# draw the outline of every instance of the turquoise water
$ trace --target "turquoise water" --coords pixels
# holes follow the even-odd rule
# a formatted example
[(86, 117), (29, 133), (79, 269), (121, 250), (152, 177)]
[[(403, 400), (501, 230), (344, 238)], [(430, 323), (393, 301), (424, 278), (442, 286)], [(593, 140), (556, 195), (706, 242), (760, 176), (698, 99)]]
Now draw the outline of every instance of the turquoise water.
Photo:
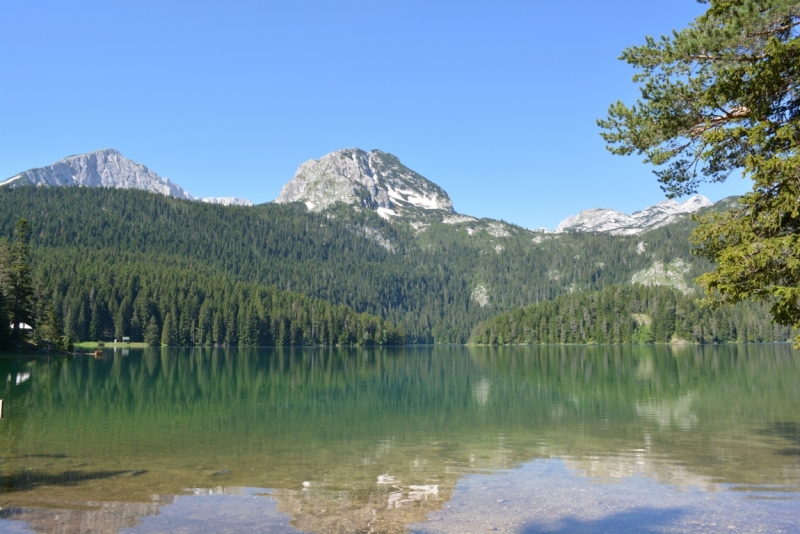
[(82, 356), (65, 359), (4, 358), (0, 362), (3, 416), (0, 420), (0, 531), (85, 532), (483, 532), (488, 531), (539, 532), (649, 531), (658, 532), (800, 532), (800, 354), (785, 345), (709, 347), (531, 347), (507, 348), (423, 347), (388, 349), (231, 349), (107, 350), (104, 359)]

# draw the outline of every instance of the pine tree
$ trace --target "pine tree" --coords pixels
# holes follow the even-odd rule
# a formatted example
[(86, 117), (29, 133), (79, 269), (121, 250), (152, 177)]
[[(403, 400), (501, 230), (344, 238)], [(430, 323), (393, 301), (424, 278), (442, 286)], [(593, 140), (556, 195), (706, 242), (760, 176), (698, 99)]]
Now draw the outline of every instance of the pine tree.
[(89, 332), (89, 339), (93, 341), (99, 340), (100, 334), (100, 313), (97, 299), (92, 291), (90, 294), (90, 309)]
[(120, 306), (114, 316), (113, 323), (114, 321), (114, 333), (115, 339), (121, 339), (126, 336), (125, 319), (124, 310), (122, 306)]
[(155, 347), (160, 345), (160, 334), (158, 325), (155, 316), (151, 316), (147, 325), (144, 332), (144, 342), (150, 346)]
[(10, 312), (14, 338), (19, 339), (21, 332), (21, 324), (34, 322), (31, 312), (33, 292), (29, 261), (30, 251), (28, 242), (30, 237), (30, 228), (25, 218), (20, 218), (16, 225), (11, 250), (10, 288), (9, 297)]
[(168, 312), (164, 319), (162, 327), (161, 344), (168, 346), (176, 346), (178, 343), (177, 325), (172, 312)]
[(12, 343), (12, 333), (9, 327), (9, 319), (8, 308), (5, 295), (1, 285), (0, 288), (0, 349), (6, 349), (11, 347)]
[(55, 309), (52, 304), (46, 307), (45, 318), (42, 330), (42, 339), (51, 343), (57, 349), (71, 351), (73, 347), (68, 335), (64, 331), (63, 321)]
[(699, 255), (714, 262), (714, 269), (698, 278), (714, 305), (729, 304), (750, 299), (771, 303), (771, 315), (778, 324), (800, 326), (800, 141), (800, 3), (796, 0), (706, 0), (710, 8), (683, 30), (658, 39), (647, 37), (644, 45), (627, 48), (620, 57), (638, 70), (633, 80), (641, 86), (641, 98), (630, 108), (620, 101), (610, 106), (607, 119), (598, 121), (610, 151), (618, 155), (644, 154), (669, 197), (695, 193), (700, 182), (722, 182), (739, 172), (753, 180), (753, 188), (733, 209), (700, 217), (701, 223), (692, 235)]

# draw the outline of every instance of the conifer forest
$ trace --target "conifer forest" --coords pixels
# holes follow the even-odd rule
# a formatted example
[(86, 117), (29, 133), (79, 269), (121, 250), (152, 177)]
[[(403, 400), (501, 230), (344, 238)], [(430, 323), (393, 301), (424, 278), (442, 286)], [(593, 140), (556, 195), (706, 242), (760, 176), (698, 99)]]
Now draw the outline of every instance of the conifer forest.
[(423, 232), (406, 223), (385, 221), (372, 211), (341, 205), (318, 213), (308, 212), (302, 204), (243, 206), (220, 206), (180, 200), (141, 191), (97, 188), (18, 188), (0, 190), (0, 249), (2, 265), (2, 310), (12, 328), (1, 333), (6, 345), (16, 336), (13, 325), (24, 323), (33, 327), (33, 338), (64, 348), (77, 341), (122, 339), (168, 346), (213, 345), (386, 345), (408, 343), (578, 343), (685, 342), (785, 341), (791, 335), (787, 328), (773, 326), (764, 307), (751, 304), (717, 311), (702, 307), (693, 288), (685, 294), (670, 288), (630, 285), (631, 277), (658, 262), (667, 263), (680, 257), (688, 281), (710, 268), (707, 261), (692, 256), (688, 236), (694, 224), (687, 219), (637, 236), (613, 236), (606, 234), (539, 234), (505, 223), (510, 232), (500, 238), (488, 231), (466, 232), (466, 225), (429, 221)]

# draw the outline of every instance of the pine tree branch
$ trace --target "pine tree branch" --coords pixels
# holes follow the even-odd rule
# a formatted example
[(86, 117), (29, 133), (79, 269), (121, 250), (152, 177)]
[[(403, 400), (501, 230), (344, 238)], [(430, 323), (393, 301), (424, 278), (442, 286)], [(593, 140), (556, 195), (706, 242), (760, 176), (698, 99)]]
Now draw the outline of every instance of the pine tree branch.
[(752, 112), (749, 108), (742, 106), (736, 106), (727, 111), (723, 110), (725, 114), (722, 116), (717, 116), (710, 118), (709, 123), (702, 123), (693, 127), (687, 132), (687, 136), (693, 139), (696, 139), (709, 130), (718, 128), (726, 124), (739, 119), (746, 118)]

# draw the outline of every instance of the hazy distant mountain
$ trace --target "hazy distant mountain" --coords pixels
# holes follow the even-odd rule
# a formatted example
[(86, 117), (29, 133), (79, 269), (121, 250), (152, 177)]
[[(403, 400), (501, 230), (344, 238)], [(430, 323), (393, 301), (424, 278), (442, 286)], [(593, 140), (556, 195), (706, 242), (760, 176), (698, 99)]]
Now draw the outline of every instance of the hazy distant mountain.
[(702, 208), (711, 206), (713, 202), (701, 195), (696, 195), (681, 203), (670, 199), (636, 212), (630, 215), (610, 209), (598, 208), (589, 209), (568, 217), (561, 222), (556, 229), (555, 233), (568, 232), (606, 232), (615, 235), (637, 235), (649, 230), (655, 229), (675, 221), (679, 217), (695, 212)]
[(453, 213), (452, 203), (445, 190), (403, 165), (396, 156), (376, 150), (368, 152), (356, 148), (339, 150), (316, 160), (310, 160), (300, 165), (293, 179), (284, 185), (275, 203), (304, 202), (311, 211), (320, 211), (337, 202), (359, 205), (374, 210), (385, 218), (401, 215), (408, 215), (432, 210)]
[(217, 204), (227, 206), (252, 206), (253, 202), (249, 200), (236, 197), (207, 197), (196, 199), (206, 203)]
[(114, 149), (106, 149), (84, 154), (71, 156), (45, 167), (24, 171), (0, 183), (0, 187), (14, 187), (22, 185), (102, 187), (143, 190), (177, 198), (229, 205), (253, 205), (249, 200), (228, 197), (201, 199), (193, 197), (180, 186), (160, 176), (146, 167), (127, 158)]

